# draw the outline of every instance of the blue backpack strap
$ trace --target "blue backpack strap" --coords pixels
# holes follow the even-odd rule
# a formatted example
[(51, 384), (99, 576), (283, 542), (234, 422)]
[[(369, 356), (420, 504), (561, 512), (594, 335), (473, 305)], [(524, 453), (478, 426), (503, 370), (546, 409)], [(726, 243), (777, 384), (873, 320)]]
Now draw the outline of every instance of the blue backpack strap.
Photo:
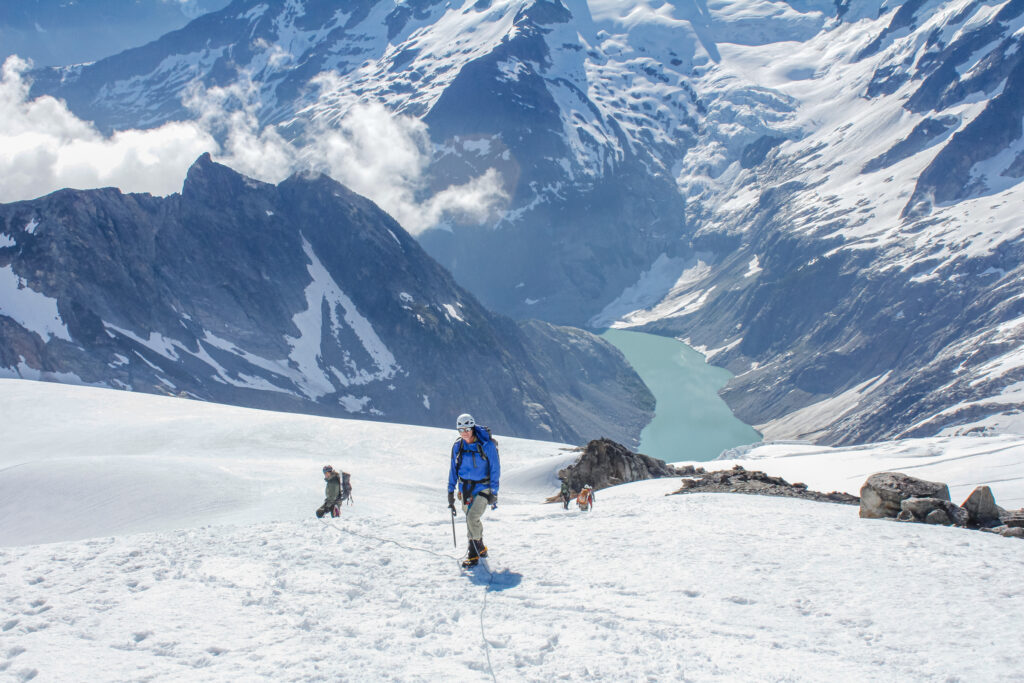
[[(460, 436), (459, 441), (459, 447), (456, 459), (455, 472), (461, 484), (460, 489), (462, 492), (464, 502), (470, 497), (472, 485), (478, 483), (468, 480), (462, 479), (459, 473), (463, 459), (463, 455), (465, 450), (465, 442)], [(491, 467), (491, 463), (485, 452), (482, 441), (478, 434), (476, 443), (477, 451), (487, 464), (487, 481), (490, 482)]]

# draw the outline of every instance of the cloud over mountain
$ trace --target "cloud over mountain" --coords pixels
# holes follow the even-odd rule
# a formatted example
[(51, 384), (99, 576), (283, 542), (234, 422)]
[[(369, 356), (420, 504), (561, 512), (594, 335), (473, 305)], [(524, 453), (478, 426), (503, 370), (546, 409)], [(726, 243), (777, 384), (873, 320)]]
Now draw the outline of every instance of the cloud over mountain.
[(507, 198), (496, 173), (491, 169), (461, 185), (447, 187), (431, 194), (426, 189), (426, 175), (432, 154), (426, 125), (416, 118), (393, 114), (379, 104), (358, 105), (336, 123), (321, 122), (310, 127), (301, 141), (289, 141), (275, 125), (262, 125), (255, 114), (258, 103), (251, 81), (240, 81), (223, 87), (190, 87), (182, 100), (195, 117), (190, 120), (169, 122), (153, 128), (120, 130), (106, 134), (71, 112), (63, 101), (47, 95), (31, 98), (26, 73), (32, 65), (14, 55), (3, 63), (0, 88), (0, 171), (6, 179), (0, 190), (0, 203), (33, 198), (66, 187), (84, 189), (113, 186), (125, 191), (167, 195), (179, 191), (188, 168), (198, 155), (209, 152), (218, 160), (254, 178), (274, 184), (299, 171), (324, 173), (376, 202), (414, 234), (435, 226), (447, 218), (481, 221)]

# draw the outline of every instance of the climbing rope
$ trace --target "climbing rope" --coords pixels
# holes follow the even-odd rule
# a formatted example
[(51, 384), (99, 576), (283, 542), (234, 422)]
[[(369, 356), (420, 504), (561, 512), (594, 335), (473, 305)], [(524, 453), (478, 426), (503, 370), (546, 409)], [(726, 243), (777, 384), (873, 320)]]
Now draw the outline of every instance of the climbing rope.
[[(369, 534), (365, 534), (349, 529), (344, 529), (322, 518), (318, 518), (322, 525), (326, 527), (331, 528), (340, 533), (347, 533), (364, 539), (393, 544), (403, 549), (430, 554), (439, 557), (454, 560), (458, 562), (461, 558), (423, 548), (408, 546), (391, 539), (383, 538)], [(494, 580), (494, 574), (486, 564), (480, 564), (488, 574), (489, 579), (484, 592), (484, 597), (479, 615), (480, 629), (489, 671), (493, 681), (497, 683), (497, 679), (493, 667), (490, 654), (490, 645), (485, 630), (484, 616), (487, 608), (487, 599)], [(469, 556), (467, 551), (463, 558)]]

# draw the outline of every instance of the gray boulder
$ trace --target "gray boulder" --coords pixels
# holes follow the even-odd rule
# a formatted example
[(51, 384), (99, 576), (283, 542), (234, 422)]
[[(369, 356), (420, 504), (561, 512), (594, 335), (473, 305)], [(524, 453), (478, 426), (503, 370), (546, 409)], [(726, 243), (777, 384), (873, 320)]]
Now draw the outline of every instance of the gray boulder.
[(967, 526), (969, 518), (967, 511), (947, 500), (931, 497), (915, 497), (905, 499), (900, 502), (901, 511), (897, 518), (902, 521), (913, 521), (947, 525), (954, 524), (961, 526)]
[(925, 517), (924, 522), (930, 524), (949, 526), (949, 525), (954, 524), (946, 512), (940, 508), (938, 508), (933, 510)]
[(1007, 511), (1003, 511), (1000, 515), (1000, 519), (1003, 525), (1010, 527), (1020, 528), (1024, 527), (1024, 509), (1017, 509), (1019, 510)]
[(988, 526), (999, 523), (1000, 514), (1006, 512), (996, 504), (996, 502), (989, 486), (979, 486), (966, 498), (961, 507), (967, 511), (970, 523), (979, 526)]
[(884, 472), (871, 475), (862, 487), (860, 493), (860, 518), (896, 518), (901, 510), (901, 502), (909, 498), (936, 498), (949, 501), (950, 497), (947, 484), (926, 481), (895, 472)]

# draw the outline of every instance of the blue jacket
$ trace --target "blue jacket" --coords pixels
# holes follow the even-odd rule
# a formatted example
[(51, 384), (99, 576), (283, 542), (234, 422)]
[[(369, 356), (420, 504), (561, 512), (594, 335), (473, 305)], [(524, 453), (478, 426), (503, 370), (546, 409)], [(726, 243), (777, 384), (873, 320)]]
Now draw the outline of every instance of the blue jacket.
[[(476, 481), (467, 495), (472, 496), (484, 489), (490, 489), (493, 495), (497, 495), (499, 489), (500, 473), (500, 464), (497, 446), (488, 431), (477, 426), (473, 428), (477, 439), (471, 444), (466, 444), (461, 437), (452, 446), (448, 488), (448, 492), (454, 492), (460, 480)], [(461, 467), (456, 471), (460, 447), (462, 451)]]

